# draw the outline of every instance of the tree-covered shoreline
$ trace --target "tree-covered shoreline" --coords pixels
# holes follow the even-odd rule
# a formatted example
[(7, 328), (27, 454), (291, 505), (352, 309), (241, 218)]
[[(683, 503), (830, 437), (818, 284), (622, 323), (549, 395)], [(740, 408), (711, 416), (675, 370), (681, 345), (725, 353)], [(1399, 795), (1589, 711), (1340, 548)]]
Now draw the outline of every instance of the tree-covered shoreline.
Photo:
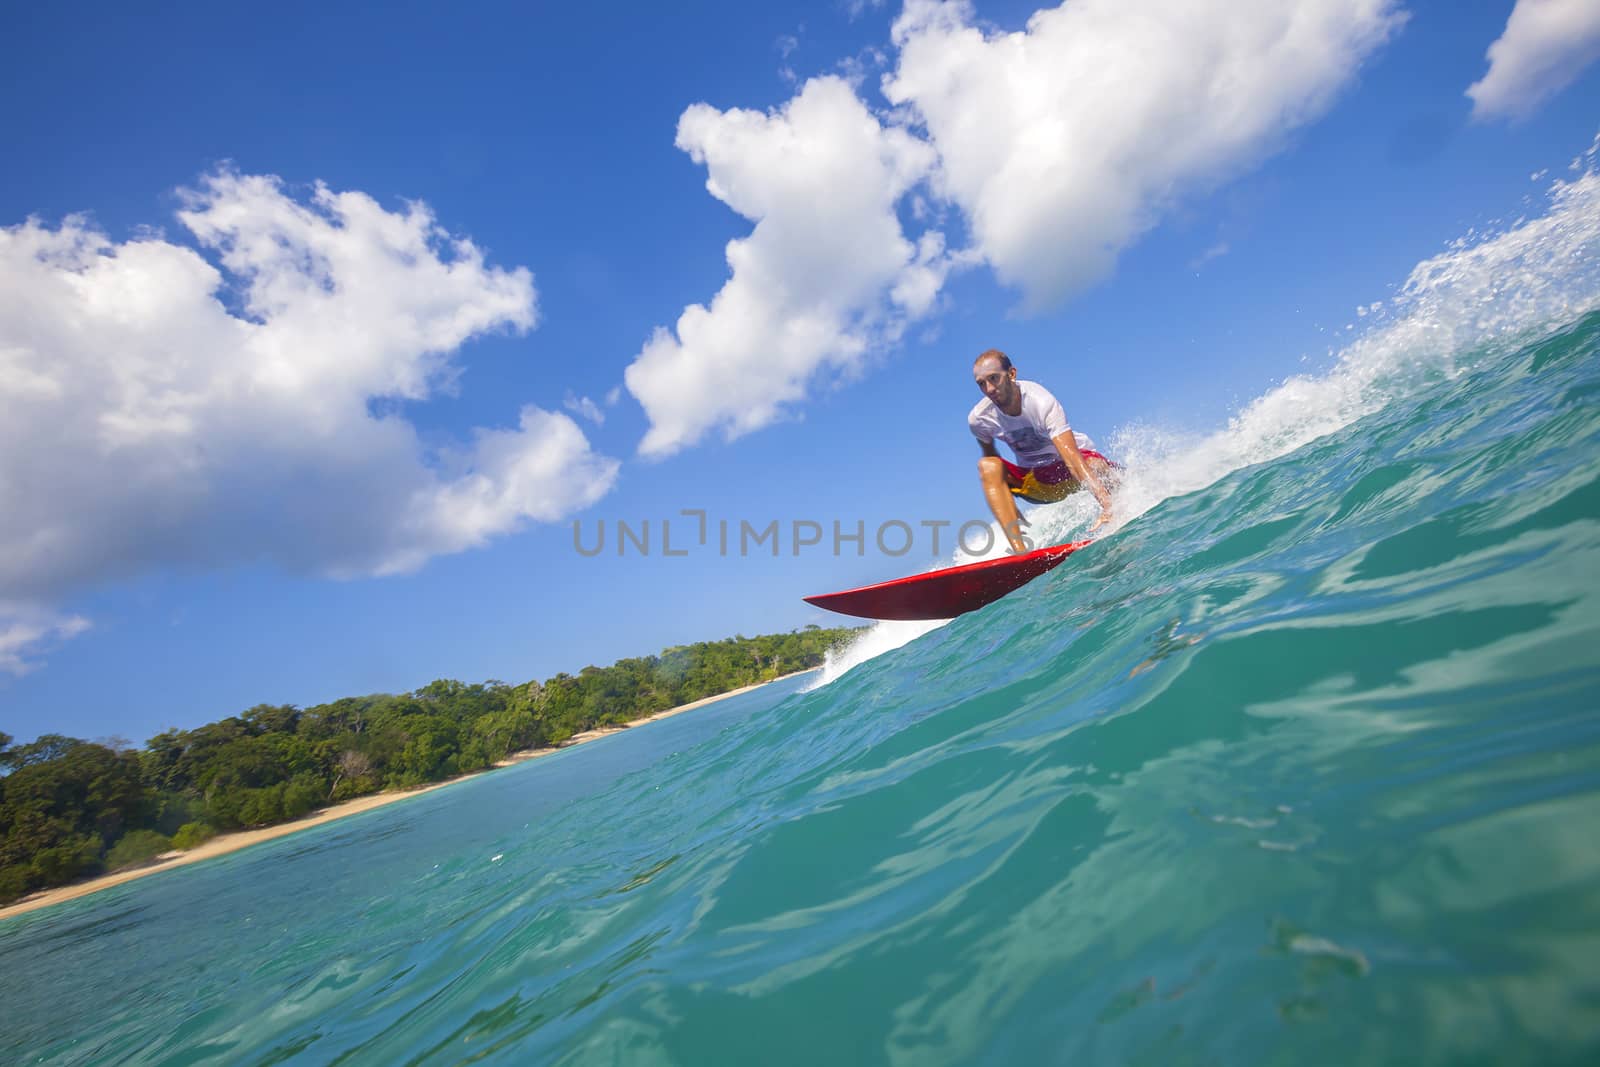
[(264, 705), (190, 730), (170, 729), (155, 736), (141, 749), (48, 734), (22, 745), (0, 731), (0, 904), (36, 891), (149, 861), (167, 850), (192, 848), (218, 833), (262, 827), (296, 819), (327, 805), (391, 789), (409, 788), (488, 768), (516, 751), (554, 746), (588, 729), (627, 723), (677, 706), (820, 665), (829, 649), (854, 631), (811, 627), (790, 633), (698, 643), (516, 686), (493, 680), (476, 684), (441, 679), (410, 693), (348, 697), (305, 709), (290, 705)]

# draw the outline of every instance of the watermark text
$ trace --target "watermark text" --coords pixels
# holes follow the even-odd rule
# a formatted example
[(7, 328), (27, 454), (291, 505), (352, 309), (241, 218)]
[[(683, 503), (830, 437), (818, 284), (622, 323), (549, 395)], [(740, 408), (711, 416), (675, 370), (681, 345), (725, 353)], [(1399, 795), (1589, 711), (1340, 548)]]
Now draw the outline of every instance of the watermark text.
[[(887, 519), (870, 526), (866, 520), (772, 519), (754, 522), (746, 518), (711, 518), (705, 509), (683, 509), (677, 516), (654, 519), (573, 521), (573, 548), (585, 558), (630, 556), (680, 558), (694, 554), (745, 557), (764, 555), (798, 557), (805, 553), (864, 557), (870, 551), (896, 558), (925, 553), (935, 560), (954, 550), (973, 557), (986, 557), (994, 551), (1000, 534), (992, 521), (973, 519), (959, 524), (947, 519)], [(1034, 547), (1023, 532), (1026, 547)]]

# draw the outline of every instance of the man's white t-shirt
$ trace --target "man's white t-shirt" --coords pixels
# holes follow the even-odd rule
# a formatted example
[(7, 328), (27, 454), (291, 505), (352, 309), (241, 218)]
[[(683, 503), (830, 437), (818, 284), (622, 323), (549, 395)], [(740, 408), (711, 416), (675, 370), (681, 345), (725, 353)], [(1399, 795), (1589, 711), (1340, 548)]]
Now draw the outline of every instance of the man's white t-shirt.
[[(1062, 462), (1052, 439), (1070, 429), (1062, 406), (1050, 392), (1038, 383), (1019, 379), (1016, 383), (1022, 394), (1021, 414), (1009, 416), (986, 396), (976, 404), (969, 415), (969, 429), (980, 442), (1005, 441), (1015, 453), (1017, 465), (1032, 468)], [(1080, 449), (1093, 449), (1093, 442), (1087, 435), (1073, 430), (1074, 438)]]

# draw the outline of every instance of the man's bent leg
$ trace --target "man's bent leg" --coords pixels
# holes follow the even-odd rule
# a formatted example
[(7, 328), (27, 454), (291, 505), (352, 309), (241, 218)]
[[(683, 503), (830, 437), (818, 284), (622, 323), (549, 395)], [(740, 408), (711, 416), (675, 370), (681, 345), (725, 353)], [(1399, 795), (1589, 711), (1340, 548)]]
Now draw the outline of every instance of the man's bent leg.
[(986, 500), (1003, 531), (1013, 552), (1019, 554), (1029, 550), (1021, 534), (1021, 520), (1010, 486), (1003, 461), (996, 456), (984, 456), (979, 461), (980, 477)]

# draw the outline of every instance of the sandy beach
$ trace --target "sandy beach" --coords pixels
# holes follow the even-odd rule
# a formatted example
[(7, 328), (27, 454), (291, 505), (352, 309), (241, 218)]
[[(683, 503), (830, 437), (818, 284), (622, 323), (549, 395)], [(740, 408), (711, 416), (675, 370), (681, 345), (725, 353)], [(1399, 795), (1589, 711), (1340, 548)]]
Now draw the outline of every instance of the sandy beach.
[(361, 797), (314, 812), (298, 820), (253, 830), (222, 834), (189, 851), (165, 853), (154, 862), (35, 893), (0, 909), (1, 919), (72, 900), (155, 873), (203, 861), (439, 789), (569, 747), (664, 719), (818, 669), (812, 668), (680, 705), (623, 725), (605, 727), (577, 734), (557, 746), (519, 751), (487, 769), (411, 789), (390, 791)]

